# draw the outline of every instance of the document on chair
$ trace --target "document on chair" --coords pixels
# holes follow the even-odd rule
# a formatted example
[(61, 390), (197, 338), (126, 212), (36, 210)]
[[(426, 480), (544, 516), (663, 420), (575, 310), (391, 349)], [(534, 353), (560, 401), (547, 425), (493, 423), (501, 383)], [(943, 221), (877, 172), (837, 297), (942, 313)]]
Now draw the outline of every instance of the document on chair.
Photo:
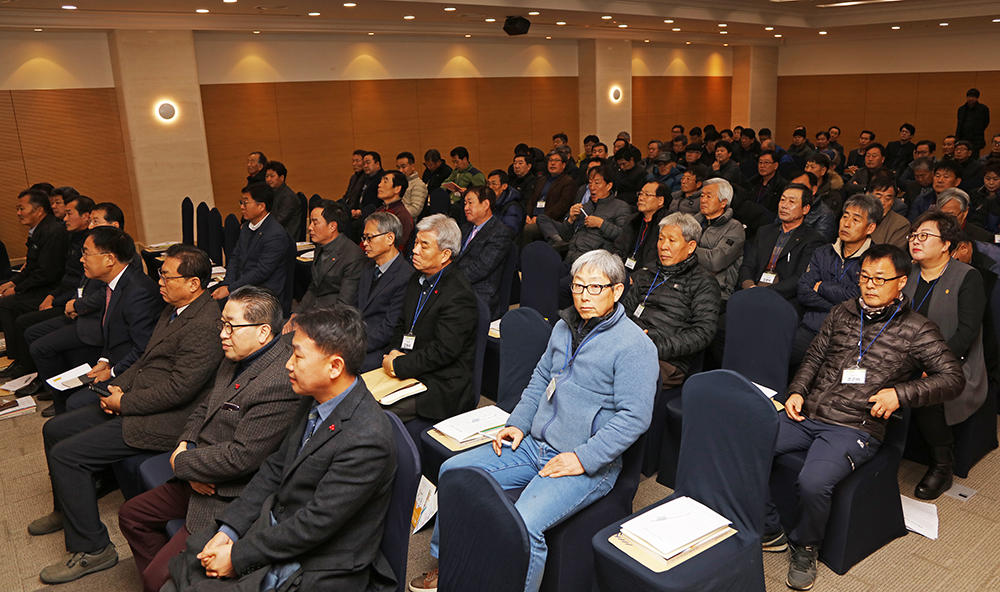
[(938, 539), (938, 530), (939, 524), (936, 504), (921, 502), (901, 495), (902, 509), (906, 528), (911, 531), (933, 540)]
[(81, 379), (92, 370), (91, 366), (86, 363), (64, 372), (45, 381), (53, 388), (60, 391), (64, 391), (82, 386), (84, 383)]
[(642, 514), (622, 524), (621, 531), (627, 537), (645, 545), (667, 559), (684, 552), (704, 539), (729, 527), (730, 521), (702, 504), (686, 496), (682, 496)]

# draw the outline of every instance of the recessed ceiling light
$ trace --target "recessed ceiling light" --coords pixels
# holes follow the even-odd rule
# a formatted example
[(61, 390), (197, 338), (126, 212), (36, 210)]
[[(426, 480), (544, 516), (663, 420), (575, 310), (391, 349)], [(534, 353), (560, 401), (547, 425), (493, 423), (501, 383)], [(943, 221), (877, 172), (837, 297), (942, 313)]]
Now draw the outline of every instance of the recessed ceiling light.
[(553, 38), (550, 36), (546, 36), (547, 41), (548, 40), (550, 40)]
[(471, 38), (471, 34), (466, 34), (465, 37), (467, 38)]
[(645, 39), (644, 41), (645, 43), (649, 43), (650, 41), (649, 39)]
[(775, 34), (774, 37), (776, 38), (780, 38), (783, 36), (780, 34)]
[(235, 3), (238, 1), (236, 0), (223, 0), (225, 4), (226, 3)]
[(373, 32), (369, 32), (368, 34), (369, 36), (373, 36), (376, 34)]
[(687, 40), (686, 45), (690, 45), (691, 43), (692, 42), (688, 41)]
[(541, 13), (538, 11), (532, 11), (527, 14), (530, 16), (537, 16)]
[(561, 26), (566, 25), (566, 22), (562, 21), (558, 21), (557, 23), (556, 21), (556, 25)]
[(619, 24), (618, 27), (621, 28), (626, 28), (629, 26), (626, 24)]
[(892, 26), (891, 29), (894, 30), (900, 30), (901, 27), (899, 26)]
[(260, 31), (259, 30), (255, 30), (251, 32), (253, 32), (253, 34), (260, 34)]
[(724, 31), (720, 31), (720, 34), (728, 34), (728, 31), (722, 30)]
[(444, 11), (452, 12), (450, 11), (456, 11), (456, 8), (454, 7), (447, 7), (443, 9), (445, 10)]
[(675, 22), (672, 20), (668, 19), (663, 21), (665, 22), (664, 23), (668, 24), (672, 24)]
[(209, 13), (209, 10), (207, 9), (196, 9), (196, 13), (200, 13), (202, 14)]
[(682, 30), (679, 28), (672, 28), (672, 31), (675, 32), (679, 32)]
[(485, 19), (485, 22), (490, 22), (488, 23), (496, 22), (496, 19), (494, 18), (489, 18)]
[(941, 22), (943, 23), (939, 23), (939, 26), (947, 26), (950, 24), (946, 22)]
[(851, 0), (847, 1), (839, 2), (828, 4), (824, 4), (814, 5), (818, 8), (845, 7), (879, 3), (898, 2), (903, 0)]
[(34, 31), (36, 32), (40, 32), (44, 30), (40, 28), (39, 28), (35, 28)]
[(723, 45), (724, 47), (728, 47), (729, 45), (728, 43), (724, 43)]
[(720, 23), (719, 22), (718, 27), (726, 27), (729, 26), (725, 23)]
[(406, 20), (411, 20), (415, 19), (415, 16), (411, 15), (407, 15), (403, 17)]
[(826, 35), (827, 33), (827, 31), (819, 31), (819, 34), (822, 35)]
[(345, 7), (356, 7), (356, 3), (350, 2), (342, 4)]
[(77, 8), (76, 6), (72, 5), (64, 5), (63, 4), (62, 9), (71, 10), (76, 10)]
[(992, 22), (995, 23), (1000, 23), (1000, 19), (993, 19)]
[(322, 14), (318, 12), (311, 12), (307, 14), (310, 16), (319, 16)]
[(610, 15), (603, 15), (601, 18), (604, 20), (610, 20), (614, 17)]
[(765, 30), (768, 31), (772, 31), (775, 29), (772, 27), (765, 27)]

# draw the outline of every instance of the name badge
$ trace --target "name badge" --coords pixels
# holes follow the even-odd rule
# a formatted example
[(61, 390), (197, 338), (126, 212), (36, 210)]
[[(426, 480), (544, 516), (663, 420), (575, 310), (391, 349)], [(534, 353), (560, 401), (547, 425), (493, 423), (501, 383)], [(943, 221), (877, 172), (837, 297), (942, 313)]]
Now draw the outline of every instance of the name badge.
[(77, 298), (82, 298), (83, 296), (84, 289), (82, 287), (78, 287), (77, 290)]
[(546, 201), (545, 199), (541, 199), (536, 202), (536, 208), (544, 208), (546, 205)]
[(625, 267), (630, 270), (634, 270), (635, 267), (637, 262), (636, 261), (633, 257), (629, 257), (626, 261), (625, 263)]
[(411, 334), (407, 334), (403, 336), (401, 345), (402, 349), (407, 350), (413, 350), (415, 343), (415, 335)]
[(765, 271), (762, 275), (759, 282), (760, 283), (769, 285), (774, 283), (777, 279), (776, 273), (770, 272)]
[(1000, 234), (996, 234), (994, 238), (994, 242), (996, 243), (1000, 243)]
[(644, 311), (644, 306), (643, 304), (639, 304), (636, 308), (634, 313), (634, 317), (639, 318)]
[(866, 370), (859, 367), (847, 368), (843, 370), (842, 384), (865, 384), (866, 376)]
[(556, 389), (557, 383), (556, 378), (553, 377), (546, 388), (545, 393), (547, 400), (551, 400), (552, 396), (553, 396)]

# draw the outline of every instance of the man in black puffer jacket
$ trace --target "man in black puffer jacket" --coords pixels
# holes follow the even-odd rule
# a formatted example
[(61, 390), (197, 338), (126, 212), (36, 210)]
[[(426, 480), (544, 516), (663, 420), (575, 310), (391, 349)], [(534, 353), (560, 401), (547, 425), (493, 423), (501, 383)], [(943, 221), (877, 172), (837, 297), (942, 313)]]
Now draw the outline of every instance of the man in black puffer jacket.
[[(901, 406), (916, 407), (945, 402), (960, 396), (965, 384), (962, 367), (946, 343), (937, 325), (911, 309), (902, 291), (912, 266), (909, 255), (893, 245), (878, 245), (865, 252), (860, 273), (861, 297), (839, 304), (830, 311), (787, 390), (786, 414), (781, 418), (774, 456), (808, 450), (808, 457), (798, 479), (800, 521), (787, 538), (781, 528), (776, 507), (769, 501), (765, 522), (764, 551), (781, 552), (791, 543), (793, 550), (786, 584), (793, 589), (809, 590), (816, 579), (816, 561), (829, 515), (834, 486), (859, 466), (874, 457), (884, 437), (889, 416)], [(913, 380), (909, 378), (922, 370), (926, 376)]]
[(701, 233), (701, 226), (691, 214), (675, 212), (665, 217), (659, 224), (658, 261), (638, 271), (633, 277), (633, 284), (623, 302), (626, 312), (635, 323), (646, 332), (656, 346), (659, 360), (662, 390), (682, 384), (692, 358), (710, 344), (714, 335), (721, 305), (720, 285), (711, 274), (699, 265), (696, 251)]

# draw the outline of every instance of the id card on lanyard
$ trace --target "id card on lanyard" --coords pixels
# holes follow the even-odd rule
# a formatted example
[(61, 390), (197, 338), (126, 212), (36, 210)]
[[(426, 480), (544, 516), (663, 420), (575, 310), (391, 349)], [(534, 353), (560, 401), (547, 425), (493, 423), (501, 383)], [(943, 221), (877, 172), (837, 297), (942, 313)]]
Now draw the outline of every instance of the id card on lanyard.
[(636, 243), (632, 256), (625, 261), (625, 267), (630, 270), (634, 270), (636, 268), (638, 251), (643, 243), (647, 231), (650, 225), (643, 219), (641, 222), (643, 229)]
[(402, 337), (401, 348), (404, 350), (412, 350), (415, 346), (415, 336), (414, 332), (415, 326), (420, 316), (429, 300), (431, 295), (436, 292), (436, 288), (441, 278), (444, 270), (442, 269), (435, 281), (425, 293), (422, 292), (418, 300), (410, 330)]
[(659, 274), (659, 270), (658, 270), (650, 287), (647, 291), (641, 303), (636, 308), (633, 314), (634, 317), (639, 318), (644, 311), (646, 302), (651, 292), (670, 279), (668, 277), (658, 283), (657, 282)]
[(889, 325), (901, 308), (901, 303), (890, 317), (867, 347), (862, 348), (863, 338), (863, 331), (864, 313), (862, 312), (861, 317), (859, 339), (859, 355), (857, 361), (854, 366), (843, 370), (841, 384), (866, 384), (866, 370), (860, 366), (863, 357)]
[(566, 351), (567, 351), (567, 358), (562, 368), (555, 376), (550, 379), (545, 391), (546, 400), (551, 400), (556, 391), (560, 379), (568, 368), (572, 371), (571, 365), (582, 348), (596, 332), (592, 331), (588, 335), (580, 344), (572, 354), (569, 353), (572, 348), (572, 329), (570, 329)]

